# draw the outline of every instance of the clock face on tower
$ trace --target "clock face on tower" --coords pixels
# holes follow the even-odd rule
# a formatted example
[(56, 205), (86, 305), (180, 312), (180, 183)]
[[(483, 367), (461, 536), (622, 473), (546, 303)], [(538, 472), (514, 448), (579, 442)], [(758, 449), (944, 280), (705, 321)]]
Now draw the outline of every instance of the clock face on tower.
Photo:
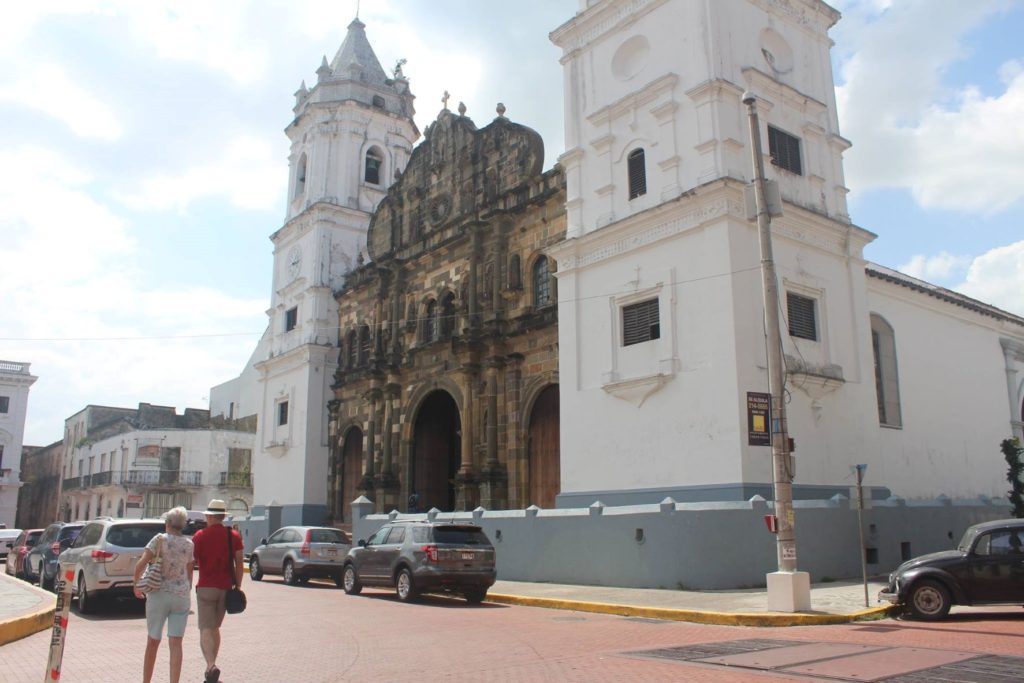
[(300, 270), (302, 256), (302, 252), (300, 247), (296, 245), (288, 252), (287, 263), (288, 274), (291, 279), (295, 279), (298, 275)]

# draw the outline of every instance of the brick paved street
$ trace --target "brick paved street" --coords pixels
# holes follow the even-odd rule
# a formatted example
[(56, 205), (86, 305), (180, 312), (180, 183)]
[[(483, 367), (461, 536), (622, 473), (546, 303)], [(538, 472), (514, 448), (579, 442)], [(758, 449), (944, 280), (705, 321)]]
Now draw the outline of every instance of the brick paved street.
[[(769, 629), (711, 626), (502, 605), (467, 606), (463, 602), (429, 598), (421, 604), (402, 605), (389, 593), (370, 591), (352, 598), (327, 583), (292, 588), (272, 579), (261, 583), (246, 582), (250, 608), (245, 614), (227, 617), (221, 665), (225, 682), (336, 681), (695, 681), (806, 680), (810, 679), (638, 656), (637, 651), (715, 642), (756, 639), (910, 647), (1015, 656), (1024, 655), (1024, 611), (1018, 607), (955, 611), (952, 620), (938, 624), (889, 621), (844, 625)], [(140, 676), (145, 635), (142, 611), (113, 605), (95, 616), (82, 617), (73, 611), (65, 656), (63, 681), (133, 681)], [(49, 633), (43, 632), (0, 648), (0, 682), (41, 681), (45, 665)], [(186, 636), (183, 681), (201, 682), (203, 667), (193, 615)], [(167, 681), (166, 644), (158, 658), (156, 681)]]

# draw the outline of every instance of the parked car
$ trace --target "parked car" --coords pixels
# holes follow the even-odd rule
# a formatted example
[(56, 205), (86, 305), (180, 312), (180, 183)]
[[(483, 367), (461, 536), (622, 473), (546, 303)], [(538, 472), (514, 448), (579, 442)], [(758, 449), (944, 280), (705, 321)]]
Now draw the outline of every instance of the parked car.
[(84, 526), (86, 522), (55, 522), (48, 525), (26, 558), (27, 571), (38, 585), (44, 589), (51, 590), (56, 590), (56, 582), (58, 566), (58, 556), (73, 543)]
[(281, 574), (286, 584), (294, 585), (314, 577), (333, 578), (337, 586), (341, 586), (341, 565), (350, 547), (346, 534), (336, 528), (322, 527), (288, 526), (278, 530), (269, 537), (261, 539), (260, 544), (252, 552), (249, 559), (250, 575), (253, 580), (261, 580), (265, 574)]
[(107, 597), (129, 597), (133, 595), (133, 577), (135, 566), (149, 541), (157, 534), (165, 531), (165, 523), (161, 520), (113, 519), (102, 519), (87, 523), (70, 547), (59, 555), (58, 564), (60, 573), (73, 571), (72, 596), (77, 597), (79, 613), (88, 613), (94, 611), (95, 605), (100, 599)]
[(362, 540), (348, 552), (343, 569), (343, 589), (350, 595), (358, 594), (363, 586), (394, 587), (400, 600), (408, 602), (416, 599), (420, 593), (433, 592), (460, 593), (471, 603), (480, 603), (496, 580), (495, 549), (482, 529), (475, 524), (445, 523), (434, 521), (394, 521), (384, 525), (366, 541)]
[(890, 576), (888, 586), (879, 593), (879, 599), (903, 606), (912, 616), (925, 620), (939, 620), (947, 615), (952, 605), (973, 605), (1006, 603), (1024, 605), (1024, 519), (1007, 519), (976, 524), (967, 529), (956, 549), (917, 557), (900, 565)]
[(15, 540), (21, 535), (22, 531), (21, 529), (8, 529), (0, 529), (0, 559), (7, 558), (10, 550)]
[[(27, 578), (25, 567), (25, 560), (29, 552), (35, 545), (42, 533), (44, 529), (29, 529), (23, 531), (10, 545), (5, 568), (6, 573), (16, 578), (23, 579)], [(7, 546), (7, 542), (3, 545)]]

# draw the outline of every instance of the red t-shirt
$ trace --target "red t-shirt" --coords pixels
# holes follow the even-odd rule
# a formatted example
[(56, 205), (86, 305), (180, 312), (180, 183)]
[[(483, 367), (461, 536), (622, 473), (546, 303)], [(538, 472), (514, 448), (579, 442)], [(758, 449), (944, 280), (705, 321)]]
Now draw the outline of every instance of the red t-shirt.
[[(228, 590), (234, 585), (234, 578), (231, 570), (230, 557), (228, 552), (227, 527), (218, 524), (210, 526), (199, 531), (193, 536), (194, 551), (194, 557), (199, 569), (199, 577), (196, 587), (210, 587)], [(231, 530), (232, 550), (236, 552), (244, 547), (241, 537), (237, 531)]]

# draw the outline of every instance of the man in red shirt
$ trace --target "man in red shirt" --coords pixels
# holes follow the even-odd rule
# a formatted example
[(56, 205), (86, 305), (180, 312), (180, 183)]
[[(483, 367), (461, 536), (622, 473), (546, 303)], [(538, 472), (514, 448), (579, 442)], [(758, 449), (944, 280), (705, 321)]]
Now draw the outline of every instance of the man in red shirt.
[[(218, 683), (220, 672), (216, 662), (220, 646), (220, 629), (225, 613), (226, 596), (229, 589), (241, 585), (243, 572), (243, 542), (238, 532), (224, 526), (223, 521), (226, 514), (226, 503), (222, 500), (212, 499), (204, 512), (208, 526), (196, 533), (193, 538), (195, 561), (200, 575), (196, 585), (198, 622), (201, 648), (207, 664), (205, 678), (205, 683)], [(232, 552), (234, 556), (234, 570), (232, 574), (231, 559)]]

